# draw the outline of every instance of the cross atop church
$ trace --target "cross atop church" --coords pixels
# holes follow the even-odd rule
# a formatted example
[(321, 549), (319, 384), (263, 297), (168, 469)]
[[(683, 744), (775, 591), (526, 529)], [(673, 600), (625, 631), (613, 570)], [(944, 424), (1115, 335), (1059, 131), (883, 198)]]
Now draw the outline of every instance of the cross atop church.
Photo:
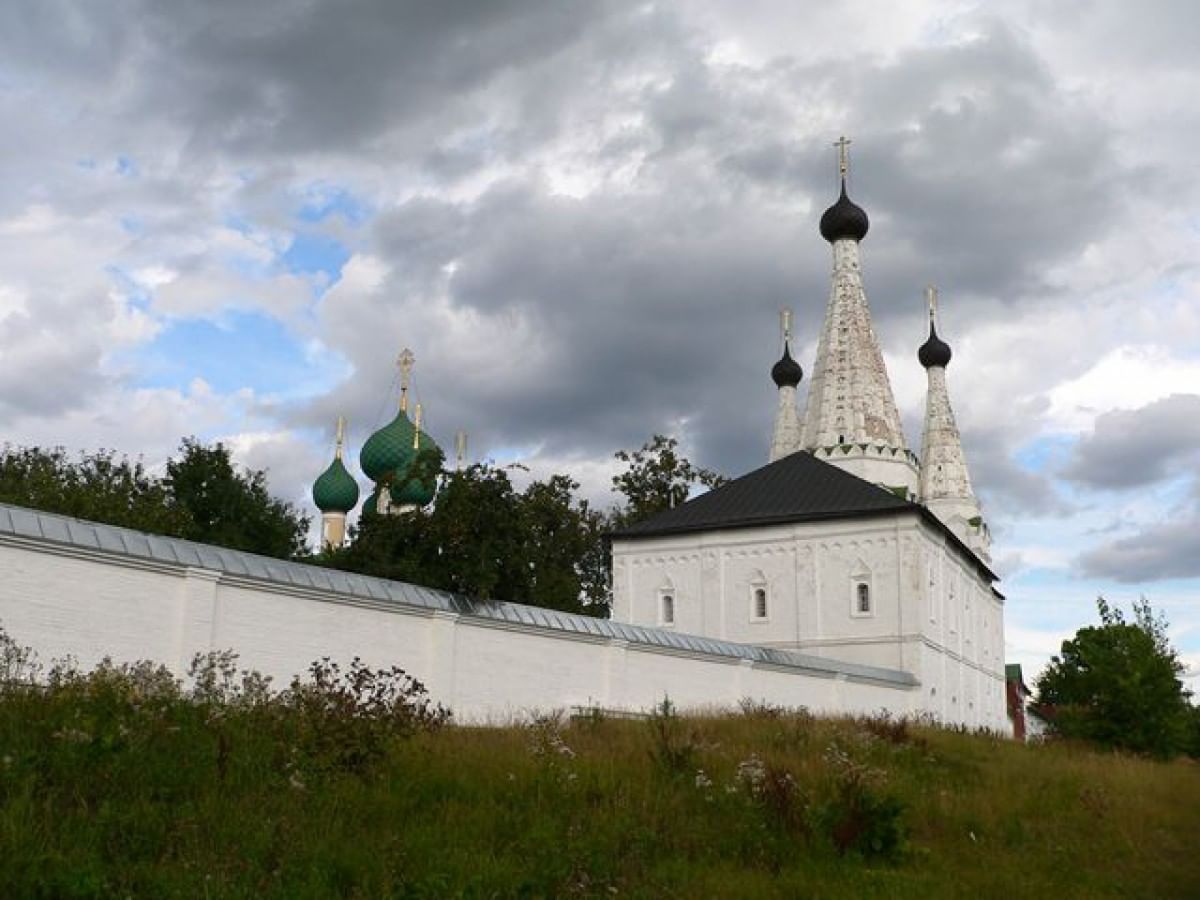
[(406, 388), (408, 387), (412, 369), (415, 362), (415, 357), (410, 349), (406, 348), (398, 355), (397, 364), (401, 372), (402, 382), (402, 387)]
[(398, 356), (397, 363), (401, 373), (401, 392), (400, 407), (402, 411), (407, 411), (407, 396), (410, 384), (412, 368), (415, 362), (415, 356), (409, 348), (405, 348)]
[(343, 455), (346, 419), (340, 415), (337, 420), (336, 437), (336, 450), (335, 452), (336, 458), (341, 459)]
[(930, 285), (926, 289), (926, 297), (928, 309), (928, 313), (931, 324), (935, 322), (937, 306), (938, 292), (936, 286)]
[(838, 150), (839, 173), (844, 180), (848, 172), (848, 148), (852, 141), (843, 135), (833, 144)]

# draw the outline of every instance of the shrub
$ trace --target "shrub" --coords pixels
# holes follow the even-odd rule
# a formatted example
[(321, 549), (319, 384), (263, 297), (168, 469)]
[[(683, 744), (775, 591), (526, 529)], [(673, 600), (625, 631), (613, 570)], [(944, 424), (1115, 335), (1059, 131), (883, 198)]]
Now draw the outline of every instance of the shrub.
[(651, 755), (656, 764), (665, 771), (673, 775), (679, 775), (692, 772), (696, 769), (695, 760), (698, 748), (695, 735), (689, 732), (667, 696), (652, 712), (648, 721), (652, 739)]
[(391, 740), (440, 727), (450, 719), (449, 710), (429, 700), (425, 686), (398, 667), (371, 669), (356, 657), (345, 672), (337, 663), (325, 658), (310, 665), (307, 681), (296, 678), (279, 700), (292, 715), (288, 717), (298, 755), (312, 775), (339, 772), (364, 773), (383, 756)]
[(856, 853), (868, 859), (896, 860), (906, 845), (907, 830), (902, 820), (907, 806), (897, 797), (889, 795), (881, 789), (886, 773), (856, 761), (835, 743), (826, 748), (825, 759), (834, 774), (832, 795), (817, 815), (839, 854)]

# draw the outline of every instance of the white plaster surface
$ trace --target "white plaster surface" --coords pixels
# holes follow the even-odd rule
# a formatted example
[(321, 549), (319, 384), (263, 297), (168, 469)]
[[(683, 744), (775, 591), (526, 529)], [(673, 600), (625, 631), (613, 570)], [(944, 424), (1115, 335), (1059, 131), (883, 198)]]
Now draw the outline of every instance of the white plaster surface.
[[(460, 720), (501, 722), (533, 711), (582, 705), (645, 711), (667, 696), (682, 709), (731, 707), (744, 697), (831, 713), (909, 712), (921, 694), (918, 686), (831, 671), (830, 667), (802, 668), (521, 624), (383, 601), (378, 602), (186, 565), (157, 562), (35, 538), (0, 533), (0, 624), (21, 644), (33, 647), (43, 661), (72, 655), (85, 668), (108, 656), (117, 661), (156, 660), (183, 674), (194, 654), (231, 648), (240, 655), (240, 665), (264, 672), (282, 686), (322, 656), (346, 663), (357, 656), (372, 666), (398, 665), (427, 685), (433, 698), (449, 706)], [(699, 571), (679, 573), (678, 588), (690, 604), (702, 582)], [(785, 553), (764, 568), (776, 579), (787, 577)], [(750, 639), (762, 635), (747, 623), (729, 623), (729, 630)], [(693, 607), (685, 605), (688, 626), (693, 623)]]
[[(818, 346), (804, 420), (802, 447), (811, 450), (848, 445), (866, 445), (896, 451), (888, 485), (908, 487), (916, 495), (919, 475), (908, 448), (879, 345), (873, 329), (863, 283), (857, 242), (846, 238), (832, 244), (833, 267), (830, 297)], [(848, 468), (849, 458), (830, 457), (831, 463)]]
[[(946, 722), (1003, 731), (1006, 727), (1003, 655), (1003, 603), (972, 557), (912, 511), (886, 516), (723, 530), (647, 538), (614, 540), (614, 620), (636, 624), (653, 624), (657, 594), (664, 584), (673, 587), (677, 629), (726, 640), (792, 649), (833, 659), (911, 672), (922, 684), (914, 709), (935, 715)], [(752, 616), (752, 589), (761, 583), (768, 589), (768, 617), (760, 620)], [(868, 585), (872, 609), (865, 615), (856, 610), (856, 589), (861, 582)]]

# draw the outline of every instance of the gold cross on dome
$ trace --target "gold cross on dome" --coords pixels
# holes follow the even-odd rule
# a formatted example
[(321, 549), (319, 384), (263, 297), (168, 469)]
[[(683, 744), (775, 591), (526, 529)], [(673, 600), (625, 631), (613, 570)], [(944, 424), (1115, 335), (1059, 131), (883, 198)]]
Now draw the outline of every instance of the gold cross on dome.
[(843, 135), (833, 144), (838, 150), (839, 173), (844, 179), (848, 172), (848, 148), (852, 141)]
[(784, 308), (780, 310), (781, 329), (785, 340), (787, 340), (791, 337), (792, 323), (792, 310), (788, 308)]
[(344, 440), (345, 434), (345, 426), (346, 422), (344, 417), (339, 416), (337, 420), (336, 437), (336, 458), (340, 459), (343, 455)]
[(931, 323), (935, 321), (937, 307), (938, 291), (935, 286), (930, 285), (926, 289), (926, 295), (929, 318)]
[(415, 357), (410, 349), (406, 348), (398, 355), (397, 364), (401, 371), (402, 383), (402, 387), (408, 388), (412, 369), (415, 362)]

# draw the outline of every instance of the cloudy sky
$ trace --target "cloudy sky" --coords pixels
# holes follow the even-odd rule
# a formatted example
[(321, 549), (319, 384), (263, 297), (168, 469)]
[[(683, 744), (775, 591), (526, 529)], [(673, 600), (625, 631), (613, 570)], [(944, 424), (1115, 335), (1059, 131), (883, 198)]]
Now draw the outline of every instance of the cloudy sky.
[(828, 290), (830, 253), (815, 224), (835, 193), (834, 139), (852, 137), (852, 194), (873, 219), (863, 252), (867, 292), (911, 445), (919, 445), (925, 376), (914, 356), (923, 335), (922, 287), (941, 287), (943, 333), (956, 352), (948, 377), (970, 464), (994, 532), (1007, 602), (1008, 656), (1035, 672), (1064, 637), (1094, 618), (1098, 592), (1124, 605), (1143, 594), (1169, 616), (1174, 643), (1200, 669), (1200, 104), (1200, 10), (1193, 2), (797, 2), (569, 3), (558, 0), (275, 0), (203, 2), (31, 0), (0, 5), (0, 441), (120, 450), (159, 464), (186, 434), (227, 441), (246, 464), (268, 469), (274, 492), (305, 505), (309, 481), (330, 459), (335, 416), (348, 416), (352, 453), (394, 405), (397, 351), (411, 346), (430, 431), (449, 448), (458, 429), (469, 432), (471, 456), (575, 474), (592, 497), (606, 499), (612, 452), (664, 431), (678, 436), (694, 460), (735, 476), (765, 463), (775, 396), (767, 373), (778, 352), (777, 309), (794, 307), (802, 364), (810, 371)]

